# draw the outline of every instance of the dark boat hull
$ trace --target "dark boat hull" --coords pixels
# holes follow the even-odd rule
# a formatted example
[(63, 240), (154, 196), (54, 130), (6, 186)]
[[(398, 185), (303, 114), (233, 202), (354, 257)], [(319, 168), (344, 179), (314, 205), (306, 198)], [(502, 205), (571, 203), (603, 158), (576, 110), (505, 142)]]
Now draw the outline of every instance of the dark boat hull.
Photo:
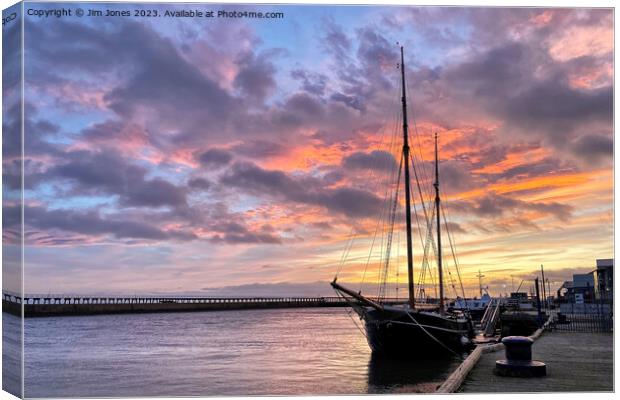
[(461, 317), (446, 316), (433, 312), (410, 310), (402, 310), (394, 309), (378, 310), (365, 308), (358, 310), (364, 321), (369, 345), (374, 353), (393, 356), (424, 357), (448, 356), (465, 352), (471, 347), (470, 339), (474, 336), (472, 321)]

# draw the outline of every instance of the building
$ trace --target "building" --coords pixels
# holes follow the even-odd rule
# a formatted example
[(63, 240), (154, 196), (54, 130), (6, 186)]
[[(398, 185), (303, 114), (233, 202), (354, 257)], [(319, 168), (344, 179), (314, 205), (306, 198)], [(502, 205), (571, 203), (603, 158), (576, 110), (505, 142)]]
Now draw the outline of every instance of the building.
[(563, 302), (574, 302), (573, 283), (573, 281), (565, 281), (560, 287), (557, 291), (557, 297), (558, 301)]
[(594, 281), (595, 296), (597, 301), (609, 302), (613, 302), (613, 269), (614, 259), (597, 259), (596, 261), (597, 269), (592, 272)]
[(573, 281), (566, 281), (557, 291), (558, 298), (560, 302), (578, 303), (593, 303), (597, 302), (613, 303), (613, 259), (596, 259), (596, 269), (586, 274), (573, 274)]
[(573, 291), (572, 291), (574, 302), (585, 302), (589, 303), (595, 301), (595, 291), (594, 276), (593, 272), (585, 274), (574, 274), (573, 277)]

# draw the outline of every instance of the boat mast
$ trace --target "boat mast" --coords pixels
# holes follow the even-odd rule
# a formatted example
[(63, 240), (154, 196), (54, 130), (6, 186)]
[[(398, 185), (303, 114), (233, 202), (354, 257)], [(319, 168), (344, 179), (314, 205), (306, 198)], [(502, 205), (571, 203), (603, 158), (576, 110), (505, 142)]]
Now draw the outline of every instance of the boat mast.
[(438, 153), (438, 137), (436, 132), (435, 135), (435, 181), (434, 185), (435, 189), (435, 199), (436, 213), (437, 233), (438, 259), (439, 298), (439, 307), (440, 313), (444, 313), (444, 291), (443, 282), (442, 259), (441, 232), (440, 204), (439, 185)]
[(479, 280), (479, 290), (480, 298), (482, 297), (483, 293), (482, 278), (486, 276), (481, 273), (481, 270), (479, 270), (479, 274), (477, 276)]
[(408, 288), (409, 292), (409, 304), (412, 309), (415, 308), (414, 289), (413, 262), (412, 236), (411, 221), (411, 198), (410, 184), (409, 161), (408, 127), (407, 114), (405, 75), (404, 53), (403, 46), (401, 46), (401, 61), (402, 99), (403, 127), (403, 136), (404, 140), (403, 145), (403, 152), (405, 175), (406, 221), (407, 243)]

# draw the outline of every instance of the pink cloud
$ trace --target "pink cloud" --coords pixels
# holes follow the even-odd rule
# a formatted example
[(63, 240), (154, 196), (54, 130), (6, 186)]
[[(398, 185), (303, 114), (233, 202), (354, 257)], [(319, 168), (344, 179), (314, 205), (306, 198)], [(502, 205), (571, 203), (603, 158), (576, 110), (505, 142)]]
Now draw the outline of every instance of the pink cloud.
[(567, 27), (558, 34), (556, 38), (551, 40), (549, 48), (549, 53), (555, 60), (564, 61), (584, 56), (602, 56), (612, 53), (614, 49), (613, 44), (613, 27), (605, 24), (597, 26), (577, 26)]

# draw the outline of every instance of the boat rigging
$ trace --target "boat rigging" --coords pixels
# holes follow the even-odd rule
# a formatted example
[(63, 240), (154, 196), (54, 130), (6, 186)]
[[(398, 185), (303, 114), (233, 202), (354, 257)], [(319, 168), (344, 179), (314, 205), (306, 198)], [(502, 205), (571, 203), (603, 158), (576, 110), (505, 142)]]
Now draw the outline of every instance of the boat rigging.
[[(370, 298), (337, 282), (338, 272), (331, 284), (337, 294), (347, 300), (351, 306), (364, 322), (365, 328), (365, 335), (373, 352), (397, 355), (422, 356), (437, 355), (437, 353), (456, 354), (470, 344), (474, 334), (471, 319), (466, 311), (447, 310), (444, 303), (444, 267), (441, 250), (441, 223), (442, 207), (440, 195), (439, 174), (438, 135), (434, 136), (435, 157), (434, 204), (430, 218), (424, 205), (420, 180), (410, 148), (404, 50), (401, 45), (400, 50), (402, 125), (402, 146), (396, 179), (395, 185), (386, 197), (386, 222), (387, 238), (385, 246), (385, 253), (381, 252), (381, 257), (385, 257), (384, 261), (379, 260), (382, 268), (377, 299)], [(438, 302), (416, 302), (415, 293), (413, 241), (412, 228), (412, 209), (415, 205), (412, 194), (410, 166), (413, 170), (423, 209), (427, 235), (424, 244), (423, 260), (420, 275), (422, 280), (427, 272), (432, 276), (428, 263), (428, 252), (431, 245), (436, 252), (439, 294)], [(395, 306), (382, 303), (387, 283), (395, 222), (399, 201), (400, 173), (404, 171), (406, 247), (407, 251), (408, 299), (404, 304)], [(420, 293), (426, 295), (423, 280), (418, 282)], [(418, 216), (415, 212), (421, 239), (422, 235)], [(433, 238), (433, 229), (436, 229), (436, 244)], [(371, 247), (371, 255), (374, 244), (374, 238)], [(451, 238), (450, 244), (454, 254)], [(345, 255), (351, 250), (349, 246)], [(398, 264), (396, 270), (398, 275)]]

